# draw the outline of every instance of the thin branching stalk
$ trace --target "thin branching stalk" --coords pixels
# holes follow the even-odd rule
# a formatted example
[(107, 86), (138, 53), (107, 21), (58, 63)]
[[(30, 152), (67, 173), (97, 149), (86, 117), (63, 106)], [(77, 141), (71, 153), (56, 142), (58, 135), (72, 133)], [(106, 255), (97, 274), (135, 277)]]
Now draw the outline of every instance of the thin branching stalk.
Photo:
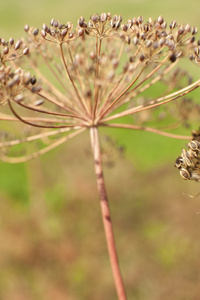
[[(131, 96), (131, 98), (135, 99), (137, 95), (142, 93), (150, 87), (159, 81), (175, 67), (178, 62), (178, 60), (173, 64), (172, 64), (168, 67), (160, 74), (158, 75), (149, 82), (142, 87), (138, 90), (136, 88), (135, 94), (134, 92)], [(125, 95), (128, 96), (133, 92), (131, 91), (130, 91)], [(124, 102), (125, 104), (128, 100)], [(129, 99), (129, 98), (130, 97), (126, 98)]]
[[(69, 120), (67, 119), (63, 119), (61, 120), (57, 118), (53, 118), (49, 119), (50, 118), (33, 117), (23, 117), (23, 120), (27, 121), (32, 122), (48, 123), (58, 123), (63, 122), (61, 123), (68, 124), (69, 122)], [(2, 121), (12, 121), (17, 122), (22, 121), (18, 118), (15, 118), (9, 115), (4, 114), (0, 114), (0, 117)], [(73, 124), (69, 124), (70, 125), (76, 126), (74, 122)], [(81, 123), (80, 127), (83, 127), (83, 124)], [(79, 126), (78, 123), (77, 126)]]
[(8, 100), (8, 104), (10, 108), (10, 109), (15, 116), (17, 118), (22, 122), (25, 124), (35, 127), (42, 128), (61, 128), (74, 127), (74, 125), (45, 125), (29, 122), (31, 121), (28, 121), (19, 115), (15, 110), (12, 105), (10, 100)]
[(51, 111), (49, 111), (41, 109), (31, 106), (26, 105), (22, 103), (18, 102), (14, 100), (14, 102), (23, 107), (29, 110), (36, 111), (34, 112), (39, 112), (44, 114), (58, 116), (67, 118), (76, 119), (76, 118), (80, 119), (80, 116), (73, 115), (71, 114), (72, 115), (69, 114), (59, 113)]
[[(148, 83), (142, 87), (138, 90), (138, 88), (150, 78), (164, 65), (165, 61), (164, 61), (155, 68), (154, 69), (152, 72), (145, 76), (145, 78), (134, 87), (130, 90), (128, 90), (126, 94), (122, 97), (120, 103), (118, 104), (124, 104), (129, 101), (127, 99), (135, 99), (138, 94), (140, 94), (158, 81), (175, 67), (178, 62), (178, 59), (177, 62), (176, 62), (170, 66), (164, 71), (159, 75), (157, 76)], [(127, 96), (131, 95), (130, 96), (130, 97)], [(167, 60), (167, 57), (166, 58)]]
[(114, 101), (113, 100), (111, 104), (110, 102), (110, 105), (103, 111), (102, 112), (101, 114), (100, 112), (100, 118), (104, 118), (102, 117), (105, 116), (108, 111), (116, 104), (118, 100), (120, 100), (121, 97), (125, 95), (125, 94), (134, 84), (139, 78), (143, 72), (146, 68), (146, 63), (139, 72), (137, 76), (134, 79), (121, 93)]
[[(100, 118), (104, 118), (102, 117), (106, 115), (106, 114), (117, 102), (118, 101), (126, 95), (126, 92), (130, 90), (130, 89), (137, 81), (140, 77), (144, 70), (146, 69), (148, 62), (149, 64), (148, 60), (140, 71), (139, 73), (123, 92), (113, 101), (112, 102), (105, 110), (101, 113)], [(154, 74), (155, 74), (158, 69), (162, 67), (162, 66), (166, 61), (168, 58), (168, 56), (166, 56), (164, 60), (151, 72), (147, 75), (145, 77), (141, 82), (132, 89), (131, 89), (130, 93), (132, 93), (134, 91), (146, 81)], [(124, 104), (123, 102), (122, 104)]]
[[(74, 108), (71, 107), (66, 104), (65, 101), (61, 101), (62, 99), (63, 98), (58, 98), (57, 100), (50, 95), (47, 91), (39, 91), (34, 93), (36, 93), (36, 94), (45, 100), (46, 100), (52, 103), (66, 111), (70, 112), (75, 115), (79, 115), (79, 114), (76, 109), (75, 111)], [(29, 86), (28, 88), (27, 86), (26, 88), (30, 90)]]
[(190, 139), (190, 136), (186, 136), (174, 134), (162, 131), (155, 128), (148, 127), (144, 126), (133, 125), (127, 124), (123, 124), (107, 123), (107, 125), (105, 122), (102, 126), (114, 128), (129, 129), (145, 131), (153, 133), (167, 137), (177, 139), (186, 140)]
[(83, 100), (85, 107), (87, 107), (87, 111), (89, 115), (89, 111), (86, 103), (86, 100), (84, 96), (84, 84), (82, 80), (82, 77), (80, 75), (78, 66), (75, 66), (74, 63), (73, 57), (71, 51), (70, 46), (67, 42), (67, 48), (70, 59), (70, 61), (73, 67), (74, 72), (75, 71), (79, 84), (81, 91), (81, 98), (83, 98)]
[(168, 103), (186, 95), (192, 91), (193, 91), (199, 87), (200, 85), (200, 80), (197, 81), (189, 86), (169, 95), (161, 97), (157, 99), (153, 100), (148, 103), (147, 104), (138, 106), (131, 109), (126, 110), (122, 112), (103, 119), (100, 121), (105, 122), (110, 121), (118, 118), (130, 115), (134, 113), (140, 112), (144, 110), (154, 108), (161, 105)]
[(44, 132), (39, 134), (26, 137), (27, 138), (16, 139), (9, 141), (2, 142), (0, 143), (0, 147), (10, 147), (19, 144), (29, 142), (43, 138), (52, 136), (60, 134), (65, 133), (74, 129), (74, 130), (81, 129), (81, 128), (75, 126), (74, 128), (62, 128), (57, 130), (49, 131), (45, 133)]
[[(94, 90), (94, 98), (93, 102), (94, 100), (93, 107), (93, 121), (95, 120), (97, 108), (98, 108), (100, 99), (99, 98), (99, 92), (100, 88), (98, 84), (97, 85), (95, 81)], [(101, 49), (102, 41), (100, 38), (99, 42), (97, 38), (96, 47), (96, 75), (95, 77), (97, 81), (99, 77), (99, 58), (101, 53)]]
[[(102, 103), (101, 109), (99, 113), (99, 118), (102, 118), (106, 112), (104, 113), (106, 107), (110, 107), (112, 106), (113, 102), (112, 103), (112, 98), (114, 95), (115, 94), (117, 95), (117, 99), (114, 100), (115, 104), (114, 102), (115, 105), (118, 100), (119, 100), (119, 94), (123, 88), (124, 86), (124, 79), (127, 72), (123, 72), (121, 76), (117, 82), (116, 83), (112, 90), (111, 92), (110, 90), (108, 97), (105, 97), (106, 99), (104, 103)], [(139, 61), (135, 67), (136, 70), (138, 66), (139, 68), (140, 63)], [(138, 79), (134, 78), (134, 82), (135, 81)], [(111, 108), (107, 109), (109, 110)], [(132, 82), (131, 85), (133, 84)]]
[[(30, 58), (31, 57), (27, 57), (28, 62), (31, 67), (35, 72), (39, 78), (41, 78), (43, 82), (47, 84), (49, 86), (51, 93), (51, 97), (52, 95), (53, 94), (65, 103), (70, 104), (70, 102), (66, 96), (64, 98), (62, 92), (51, 83), (47, 78), (40, 70), (32, 61)], [(69, 94), (69, 91), (68, 92)]]
[(56, 148), (67, 141), (68, 140), (78, 135), (87, 129), (84, 128), (82, 128), (69, 134), (68, 135), (63, 137), (46, 147), (40, 150), (30, 154), (19, 157), (8, 157), (7, 155), (1, 154), (0, 153), (0, 158), (3, 162), (14, 163), (12, 164), (19, 163), (20, 163), (28, 161), (38, 157)]
[(85, 111), (88, 116), (89, 114), (88, 108), (87, 106), (84, 100), (85, 99), (81, 97), (76, 86), (72, 77), (70, 74), (64, 54), (63, 48), (63, 44), (62, 43), (60, 44), (61, 56), (62, 60), (66, 71), (70, 81), (71, 81), (73, 87), (79, 101), (82, 107)]
[(38, 47), (41, 55), (44, 61), (48, 67), (51, 72), (57, 80), (66, 91), (67, 93), (68, 91), (68, 90), (66, 86), (61, 79), (56, 73), (55, 71), (50, 64), (44, 55), (40, 48), (41, 47)]

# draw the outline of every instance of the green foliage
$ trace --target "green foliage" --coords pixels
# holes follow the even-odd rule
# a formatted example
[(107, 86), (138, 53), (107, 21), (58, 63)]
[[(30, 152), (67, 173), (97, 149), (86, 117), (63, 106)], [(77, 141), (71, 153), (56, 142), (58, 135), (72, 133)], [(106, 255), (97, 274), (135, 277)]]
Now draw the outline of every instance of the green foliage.
[(27, 202), (28, 198), (28, 183), (26, 175), (26, 169), (25, 164), (12, 165), (3, 163), (0, 163), (0, 171), (1, 169), (0, 176), (0, 191), (4, 192), (5, 193), (14, 200), (15, 200), (22, 202), (20, 203)]

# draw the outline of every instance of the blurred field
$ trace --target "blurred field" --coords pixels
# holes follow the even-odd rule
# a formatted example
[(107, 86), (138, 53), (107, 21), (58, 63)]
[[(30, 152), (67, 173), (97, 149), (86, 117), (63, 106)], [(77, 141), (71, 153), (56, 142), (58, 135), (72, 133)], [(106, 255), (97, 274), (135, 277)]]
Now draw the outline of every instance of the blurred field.
[[(90, 146), (88, 132), (39, 159), (19, 165), (0, 164), (0, 300), (103, 300), (112, 300), (116, 299), (102, 225)], [(193, 182), (184, 182), (180, 177), (177, 170), (173, 167), (175, 159), (185, 145), (185, 141), (176, 141), (150, 134), (113, 129), (101, 131), (101, 139), (104, 145), (107, 134), (116, 140), (118, 145), (125, 148), (124, 154), (114, 159), (104, 154), (105, 174), (120, 262), (129, 299), (146, 300), (152, 299), (157, 300), (199, 300), (200, 262), (199, 258), (200, 246), (199, 232), (200, 222), (200, 197), (191, 198), (187, 195), (196, 195), (200, 190), (200, 184)], [(69, 20), (73, 22), (81, 15), (87, 17), (93, 13), (105, 11), (122, 15), (125, 20), (134, 16), (143, 15), (146, 19), (151, 15), (154, 19), (161, 14), (169, 21), (176, 19), (180, 22), (189, 23), (200, 27), (200, 23), (198, 11), (199, 1), (167, 1), (166, 3), (154, 1), (73, 1), (42, 1), (36, 0), (32, 3), (27, 1), (0, 0), (1, 5), (0, 16), (0, 36), (17, 38), (23, 35), (23, 27), (25, 23), (38, 26), (54, 17), (65, 22)], [(190, 128), (183, 133), (190, 134)], [(199, 91), (195, 95), (198, 100)], [(191, 68), (192, 72), (198, 72)]]

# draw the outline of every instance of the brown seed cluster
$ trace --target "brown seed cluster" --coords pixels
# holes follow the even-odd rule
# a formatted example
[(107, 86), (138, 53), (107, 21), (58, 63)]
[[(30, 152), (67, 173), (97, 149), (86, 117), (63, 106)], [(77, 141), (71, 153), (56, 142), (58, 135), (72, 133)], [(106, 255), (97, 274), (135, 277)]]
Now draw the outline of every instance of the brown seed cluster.
[(188, 149), (187, 150), (183, 149), (181, 155), (176, 159), (175, 163), (175, 167), (179, 169), (180, 170), (180, 174), (184, 180), (194, 180), (199, 181), (200, 179), (200, 131), (194, 130), (192, 132), (192, 137), (191, 141), (187, 144)]
[(4, 38), (0, 38), (0, 61), (3, 65), (8, 61), (14, 60), (15, 59), (24, 55), (28, 55), (29, 53), (29, 48), (25, 46), (22, 40), (18, 40), (16, 43), (13, 38), (10, 38), (8, 42)]
[(10, 101), (12, 101), (20, 104), (24, 99), (23, 90), (24, 92), (25, 87), (34, 93), (34, 92), (39, 89), (35, 87), (36, 80), (35, 76), (31, 76), (30, 72), (26, 72), (19, 68), (14, 71), (12, 70), (10, 66), (6, 67), (7, 66), (2, 66), (0, 69), (0, 107), (5, 105), (6, 104)]
[[(45, 24), (43, 24), (41, 32), (41, 36), (45, 39), (54, 42), (58, 42), (62, 43), (63, 42), (67, 42), (71, 40), (76, 37), (72, 30), (73, 30), (73, 25), (70, 21), (66, 24), (62, 24), (58, 21), (54, 19), (53, 18), (50, 22), (50, 26), (48, 26)], [(36, 33), (35, 31), (35, 35), (37, 35), (39, 31), (36, 31), (38, 29), (35, 29)], [(34, 30), (33, 33), (34, 35)]]
[[(16, 42), (11, 38), (7, 43), (4, 39), (0, 39), (0, 105), (4, 107), (5, 113), (0, 115), (3, 120), (13, 120), (28, 125), (41, 132), (34, 137), (28, 137), (26, 141), (32, 141), (38, 138), (50, 136), (60, 137), (61, 133), (70, 133), (69, 136), (74, 136), (77, 129), (82, 131), (95, 126), (119, 126), (134, 129), (141, 129), (141, 125), (151, 120), (155, 116), (153, 108), (175, 100), (186, 95), (200, 86), (200, 81), (193, 82), (190, 76), (176, 67), (181, 58), (188, 57), (198, 63), (200, 42), (196, 40), (197, 28), (189, 25), (177, 24), (176, 20), (168, 24), (161, 15), (155, 20), (149, 19), (146, 23), (142, 17), (132, 18), (123, 24), (121, 15), (113, 15), (104, 12), (100, 14), (94, 14), (86, 21), (82, 15), (75, 26), (70, 22), (63, 23), (53, 18), (49, 24), (43, 24), (41, 29), (36, 28), (25, 25), (26, 38)], [(199, 114), (194, 103), (188, 102), (179, 107), (178, 121), (188, 122), (193, 110)], [(109, 122), (123, 118), (124, 116), (137, 116), (128, 120), (134, 120), (134, 124), (113, 124)], [(153, 87), (155, 95), (148, 91)], [(157, 95), (157, 91), (161, 91), (161, 96)], [(177, 118), (172, 111), (173, 119)], [(44, 132), (47, 128), (50, 132)], [(157, 129), (151, 129), (154, 133)], [(12, 141), (10, 145), (16, 143)], [(59, 144), (55, 143), (55, 147)]]
[(117, 16), (118, 15), (114, 15), (112, 16), (109, 12), (108, 14), (104, 13), (100, 14), (102, 15), (95, 14), (91, 16), (88, 25), (85, 21), (84, 17), (80, 17), (78, 21), (78, 26), (82, 29), (84, 29), (84, 31), (87, 35), (96, 36), (102, 39), (103, 38), (108, 37), (114, 35), (116, 35), (117, 30), (119, 29), (121, 25), (122, 19), (121, 15)]
[(194, 53), (190, 55), (190, 59), (195, 61), (195, 62), (199, 64), (200, 62), (200, 40), (199, 42), (198, 40), (197, 45), (194, 50)]
[(187, 46), (188, 49), (194, 47), (193, 45), (195, 42), (195, 36), (197, 32), (197, 27), (191, 27), (189, 24), (185, 25), (180, 25), (175, 21), (171, 22), (168, 27), (166, 22), (165, 22), (162, 16), (159, 16), (157, 20), (153, 20), (150, 18), (145, 24), (142, 17), (135, 18), (128, 20), (127, 24), (123, 25), (122, 26), (123, 31), (127, 33), (126, 39), (128, 43), (133, 43), (136, 47), (140, 47), (141, 55), (141, 60), (151, 57), (157, 57), (161, 51), (170, 51), (170, 55), (169, 58), (171, 62), (175, 62), (178, 57), (186, 53), (183, 47)]

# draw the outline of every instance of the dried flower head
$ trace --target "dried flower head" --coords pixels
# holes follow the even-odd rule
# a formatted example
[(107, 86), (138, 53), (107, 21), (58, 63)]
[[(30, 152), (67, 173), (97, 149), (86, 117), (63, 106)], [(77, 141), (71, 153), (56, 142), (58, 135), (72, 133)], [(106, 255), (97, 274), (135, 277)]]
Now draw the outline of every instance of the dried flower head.
[(7, 41), (3, 38), (1, 38), (0, 41), (0, 61), (3, 66), (4, 64), (5, 66), (6, 62), (11, 61), (24, 55), (26, 55), (30, 52), (29, 51), (28, 47), (25, 46), (22, 40), (19, 40), (15, 43), (13, 38), (10, 38), (9, 41)]
[(190, 141), (187, 146), (187, 150), (183, 149), (181, 155), (176, 159), (175, 163), (175, 167), (178, 168), (183, 179), (188, 180), (192, 180), (199, 181), (200, 179), (200, 131), (194, 130), (192, 132), (192, 137)]
[[(58, 141), (54, 141), (51, 146), (38, 150), (38, 155), (42, 154), (88, 128), (100, 126), (121, 127), (136, 129), (141, 129), (141, 126), (129, 124), (114, 124), (109, 122), (125, 116), (134, 114), (172, 101), (199, 87), (200, 81), (189, 83), (187, 87), (175, 91), (184, 74), (179, 76), (175, 68), (179, 60), (184, 57), (188, 57), (198, 63), (199, 57), (199, 42), (195, 42), (196, 28), (189, 25), (178, 25), (176, 21), (170, 22), (169, 27), (161, 15), (155, 20), (150, 19), (145, 23), (142, 17), (130, 19), (123, 25), (121, 16), (103, 13), (91, 16), (87, 23), (84, 17), (79, 17), (76, 28), (70, 21), (64, 24), (54, 19), (50, 20), (50, 25), (43, 24), (41, 30), (25, 25), (24, 29), (27, 34), (27, 39), (22, 39), (15, 43), (12, 38), (7, 42), (1, 38), (1, 49), (0, 90), (1, 96), (0, 100), (1, 106), (8, 106), (14, 117), (8, 116), (8, 108), (5, 108), (5, 113), (1, 112), (1, 119), (5, 120), (20, 121), (35, 128), (40, 129), (40, 133), (26, 138), (27, 141), (32, 141), (45, 136), (59, 136)], [(138, 96), (156, 84), (162, 89), (162, 96), (154, 99), (145, 97), (143, 102), (138, 102)], [(33, 156), (28, 155), (23, 158), (8, 158), (5, 150), (1, 156), (4, 161), (17, 162), (29, 159)], [(63, 133), (70, 133), (65, 137), (59, 137)], [(8, 141), (0, 146), (9, 146)], [(16, 144), (14, 141), (10, 141), (10, 145)], [(166, 88), (166, 95), (163, 88), (164, 84)]]

